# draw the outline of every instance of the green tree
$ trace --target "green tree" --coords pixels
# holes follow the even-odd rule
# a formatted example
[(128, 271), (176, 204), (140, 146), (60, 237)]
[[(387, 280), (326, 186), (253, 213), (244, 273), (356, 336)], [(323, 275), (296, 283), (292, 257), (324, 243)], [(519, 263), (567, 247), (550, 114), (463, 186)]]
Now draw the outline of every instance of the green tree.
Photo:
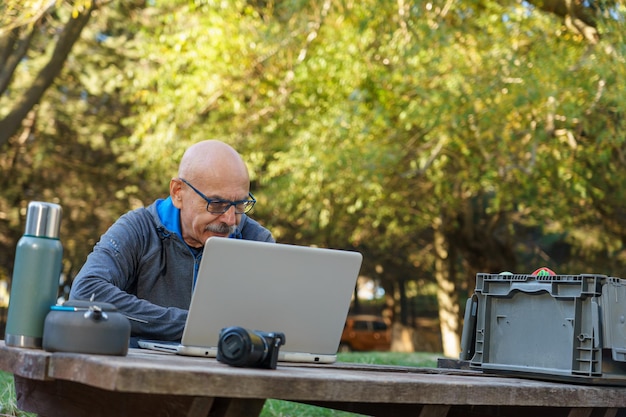
[[(566, 1), (526, 2), (465, 1), (440, 4), (418, 1), (305, 2), (199, 1), (174, 0), (165, 3), (108, 2), (94, 13), (61, 73), (17, 134), (12, 136), (1, 159), (6, 188), (0, 202), (4, 219), (0, 226), (13, 234), (1, 244), (8, 246), (19, 234), (20, 208), (31, 198), (61, 199), (67, 207), (68, 272), (78, 266), (96, 237), (122, 212), (163, 194), (184, 149), (192, 142), (216, 136), (240, 148), (249, 163), (258, 204), (254, 215), (273, 230), (280, 241), (360, 250), (365, 256), (363, 274), (380, 280), (388, 294), (398, 295), (395, 320), (401, 331), (410, 333), (412, 325), (405, 291), (411, 281), (436, 281), (445, 354), (456, 355), (463, 296), (473, 289), (472, 277), (479, 271), (527, 270), (538, 262), (550, 263), (550, 246), (566, 248), (557, 265), (574, 270), (618, 271), (624, 263), (623, 195), (624, 93), (620, 81), (626, 74), (622, 5), (589, 1), (583, 8)], [(1, 100), (18, 97), (33, 80), (41, 64), (16, 77)], [(60, 9), (53, 17), (65, 23), (68, 9)]]
[[(26, 12), (30, 4), (24, 1), (17, 20), (9, 20), (11, 14), (5, 14), (2, 23), (3, 55), (8, 62), (19, 61), (7, 76), (10, 82), (0, 99), (4, 126), (12, 125), (11, 117), (26, 108), (29, 114), (21, 121), (18, 133), (11, 136), (7, 130), (1, 129), (8, 139), (0, 156), (0, 180), (3, 190), (0, 200), (0, 278), (10, 277), (15, 246), (24, 229), (25, 209), (30, 200), (43, 200), (61, 203), (64, 209), (61, 235), (64, 246), (64, 271), (69, 279), (75, 274), (98, 237), (118, 214), (142, 203), (137, 197), (143, 192), (150, 193), (151, 185), (132, 184), (125, 177), (129, 166), (118, 161), (119, 146), (113, 145), (114, 139), (128, 135), (120, 121), (129, 111), (118, 95), (123, 57), (113, 46), (104, 42), (107, 31), (132, 30), (132, 26), (120, 19), (133, 4), (110, 4), (105, 13), (95, 13), (88, 26), (84, 26), (80, 41), (74, 39), (73, 47), (66, 43), (67, 28), (76, 24), (75, 19), (86, 19), (87, 10), (94, 12), (101, 3), (61, 2), (48, 4), (45, 9)], [(73, 49), (63, 64), (55, 51), (68, 50)], [(58, 72), (49, 88), (41, 88), (51, 76), (52, 67)], [(42, 97), (32, 100), (34, 90)], [(23, 105), (37, 101), (30, 109)], [(21, 35), (29, 42), (18, 41)]]
[[(59, 74), (73, 46), (79, 38), (93, 11), (97, 5), (96, 1), (79, 1), (63, 18), (59, 18), (54, 5), (49, 9), (35, 2), (27, 2), (20, 7), (15, 2), (9, 2), (5, 7), (6, 16), (15, 16), (15, 20), (4, 23), (0, 33), (0, 68), (0, 93), (5, 94), (19, 64), (28, 59), (36, 69), (28, 71), (36, 74), (29, 81), (14, 84), (17, 91), (9, 95), (12, 99), (5, 98), (4, 102), (12, 102), (12, 106), (5, 106), (10, 109), (0, 120), (0, 146), (2, 146), (22, 128), (22, 121), (27, 118)], [(51, 35), (59, 37), (53, 45), (47, 44), (46, 39)], [(50, 46), (54, 47), (49, 51)]]

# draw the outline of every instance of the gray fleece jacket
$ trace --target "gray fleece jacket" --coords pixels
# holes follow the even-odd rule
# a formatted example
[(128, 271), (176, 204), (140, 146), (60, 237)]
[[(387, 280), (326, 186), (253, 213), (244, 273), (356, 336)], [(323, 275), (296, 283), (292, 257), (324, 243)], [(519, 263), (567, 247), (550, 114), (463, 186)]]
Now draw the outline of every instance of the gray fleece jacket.
[[(131, 321), (132, 336), (165, 340), (179, 340), (182, 336), (196, 276), (202, 255), (202, 251), (191, 249), (184, 241), (180, 230), (179, 211), (169, 199), (158, 200), (148, 207), (134, 210), (123, 215), (103, 234), (72, 283), (70, 299), (91, 299), (111, 303), (124, 314), (147, 322)], [(257, 222), (243, 214), (237, 232), (229, 237), (260, 241), (275, 242), (271, 233)]]

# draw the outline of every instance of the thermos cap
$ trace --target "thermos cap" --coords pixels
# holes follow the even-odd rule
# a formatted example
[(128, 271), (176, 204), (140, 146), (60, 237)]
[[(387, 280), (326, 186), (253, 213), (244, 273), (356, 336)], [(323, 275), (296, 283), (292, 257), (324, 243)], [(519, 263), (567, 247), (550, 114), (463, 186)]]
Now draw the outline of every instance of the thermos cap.
[(28, 207), (25, 231), (25, 235), (38, 237), (57, 238), (59, 237), (60, 224), (62, 209), (60, 205), (52, 203), (34, 201), (29, 203)]

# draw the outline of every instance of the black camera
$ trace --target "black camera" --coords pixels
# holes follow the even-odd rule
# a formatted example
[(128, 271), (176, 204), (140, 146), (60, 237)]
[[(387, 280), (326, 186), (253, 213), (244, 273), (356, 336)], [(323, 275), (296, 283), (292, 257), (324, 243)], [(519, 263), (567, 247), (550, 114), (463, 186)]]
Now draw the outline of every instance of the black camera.
[(269, 333), (258, 331), (253, 331), (240, 327), (229, 327), (221, 330), (218, 343), (217, 360), (232, 366), (243, 367), (252, 367), (272, 369), (276, 368), (280, 346), (285, 343), (285, 334), (275, 332)]

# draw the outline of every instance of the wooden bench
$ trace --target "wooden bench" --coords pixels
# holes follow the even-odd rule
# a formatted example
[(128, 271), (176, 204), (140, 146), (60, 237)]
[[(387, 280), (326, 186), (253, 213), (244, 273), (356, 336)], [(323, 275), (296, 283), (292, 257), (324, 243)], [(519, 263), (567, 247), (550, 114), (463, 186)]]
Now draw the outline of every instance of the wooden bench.
[(49, 352), (7, 347), (0, 341), (0, 369), (14, 374), (18, 407), (45, 417), (154, 416), (258, 416), (267, 398), (293, 401), (375, 416), (405, 416), (434, 417), (481, 416), (618, 417), (626, 406), (626, 387), (589, 386), (486, 375), (478, 372), (459, 369), (419, 368), (338, 363), (333, 365), (280, 364), (276, 370), (229, 367), (212, 359), (187, 357), (133, 349), (124, 357)]

